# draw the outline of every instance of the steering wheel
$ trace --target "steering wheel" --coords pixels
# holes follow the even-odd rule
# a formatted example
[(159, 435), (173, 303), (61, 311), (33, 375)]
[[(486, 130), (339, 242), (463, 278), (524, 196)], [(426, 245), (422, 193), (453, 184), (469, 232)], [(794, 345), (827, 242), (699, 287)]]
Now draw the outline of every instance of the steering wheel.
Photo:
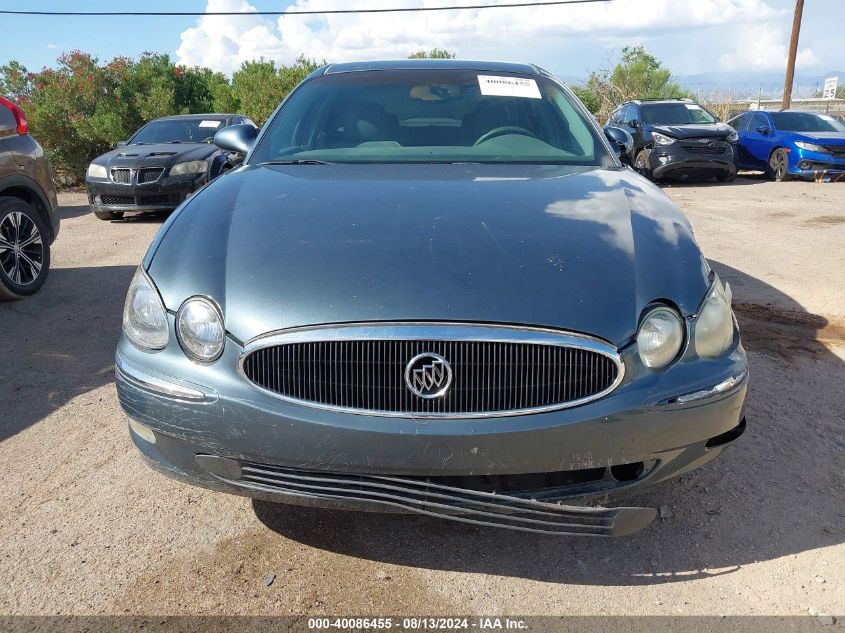
[(515, 134), (528, 136), (536, 139), (537, 137), (534, 133), (524, 128), (516, 126), (502, 126), (490, 130), (478, 138), (472, 146), (477, 146), (487, 141), (497, 137), (509, 134)]

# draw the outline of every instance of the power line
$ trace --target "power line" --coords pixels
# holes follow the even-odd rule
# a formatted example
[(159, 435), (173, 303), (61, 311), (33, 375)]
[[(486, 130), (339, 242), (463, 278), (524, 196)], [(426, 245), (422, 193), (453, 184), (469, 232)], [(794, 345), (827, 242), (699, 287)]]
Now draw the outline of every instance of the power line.
[(545, 0), (537, 2), (512, 2), (500, 4), (478, 4), (453, 6), (352, 9), (318, 10), (256, 11), (252, 12), (242, 11), (189, 12), (169, 11), (150, 12), (124, 11), (46, 11), (24, 10), (0, 10), (0, 15), (43, 16), (156, 16), (270, 16), (303, 15), (360, 14), (414, 12), (453, 11), (458, 10), (533, 7), (563, 5), (571, 5), (609, 2), (613, 0)]

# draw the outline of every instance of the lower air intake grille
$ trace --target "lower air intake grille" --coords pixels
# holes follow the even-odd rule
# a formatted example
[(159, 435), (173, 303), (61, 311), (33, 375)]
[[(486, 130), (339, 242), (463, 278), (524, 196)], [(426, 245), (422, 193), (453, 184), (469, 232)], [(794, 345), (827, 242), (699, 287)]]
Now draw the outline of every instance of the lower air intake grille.
[[(444, 340), (436, 337), (438, 326), (425, 327), (422, 333), (436, 336), (403, 340), (403, 328), (399, 325), (391, 337), (280, 342), (246, 350), (241, 369), (247, 378), (260, 388), (291, 400), (317, 406), (385, 415), (412, 415), (452, 417), (500, 415), (573, 406), (601, 397), (613, 389), (621, 378), (622, 364), (613, 349), (595, 340), (550, 334), (536, 341), (504, 340)], [(506, 330), (518, 337), (521, 333), (530, 339), (531, 331)], [(497, 327), (485, 332), (492, 337), (501, 332)], [(450, 332), (460, 338), (462, 328), (458, 327)], [(325, 336), (326, 330), (314, 330), (314, 335)]]

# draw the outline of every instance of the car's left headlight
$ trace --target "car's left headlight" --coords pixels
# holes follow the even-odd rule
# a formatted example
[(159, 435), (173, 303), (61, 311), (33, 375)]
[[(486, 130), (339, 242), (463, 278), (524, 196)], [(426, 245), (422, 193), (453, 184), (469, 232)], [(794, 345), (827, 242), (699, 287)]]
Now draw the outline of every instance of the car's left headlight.
[(208, 298), (198, 296), (187, 299), (178, 310), (176, 317), (176, 328), (177, 338), (182, 348), (189, 357), (200, 362), (211, 362), (219, 358), (223, 351), (225, 340), (225, 331), (222, 313), (216, 304)]
[(737, 132), (734, 130), (726, 137), (727, 142), (731, 143), (735, 143), (739, 140), (739, 136)]
[(731, 291), (728, 285), (722, 286), (721, 282), (717, 279), (710, 290), (695, 321), (694, 330), (694, 337), (696, 353), (701, 357), (710, 358), (721, 356), (731, 348), (734, 338), (734, 321), (731, 306)]
[(93, 163), (91, 163), (87, 171), (87, 176), (91, 178), (107, 178), (107, 171), (105, 166)]
[(816, 152), (821, 153), (831, 153), (828, 149), (820, 145), (812, 143), (801, 141), (795, 141), (795, 145), (799, 148), (808, 151)]
[(170, 175), (172, 176), (188, 174), (200, 174), (205, 173), (208, 169), (208, 163), (202, 159), (198, 161), (193, 161), (175, 164), (170, 170)]

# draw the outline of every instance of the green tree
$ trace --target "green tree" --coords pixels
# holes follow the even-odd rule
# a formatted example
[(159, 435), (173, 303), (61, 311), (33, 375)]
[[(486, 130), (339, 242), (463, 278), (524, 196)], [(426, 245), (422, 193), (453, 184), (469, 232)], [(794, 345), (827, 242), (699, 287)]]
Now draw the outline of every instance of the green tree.
[(602, 69), (592, 72), (584, 88), (593, 94), (598, 103), (597, 113), (605, 116), (620, 103), (627, 100), (641, 98), (675, 98), (692, 97), (691, 93), (672, 80), (670, 70), (664, 67), (658, 59), (641, 45), (623, 47), (620, 60), (610, 69)]
[(28, 95), (30, 87), (30, 78), (27, 69), (17, 61), (13, 60), (8, 64), (0, 66), (0, 95), (14, 99), (22, 98)]
[(443, 49), (434, 48), (429, 51), (421, 50), (418, 51), (409, 55), (407, 59), (452, 59), (456, 58), (456, 53), (454, 52)]
[(300, 56), (292, 65), (276, 67), (273, 61), (261, 60), (244, 62), (239, 70), (232, 75), (232, 92), (234, 97), (240, 104), (241, 112), (259, 124), (263, 124), (285, 96), (300, 82), (319, 66), (316, 61)]
[(597, 95), (587, 87), (583, 86), (571, 86), (572, 89), (575, 94), (588, 110), (594, 115), (599, 113), (601, 105), (601, 101)]

